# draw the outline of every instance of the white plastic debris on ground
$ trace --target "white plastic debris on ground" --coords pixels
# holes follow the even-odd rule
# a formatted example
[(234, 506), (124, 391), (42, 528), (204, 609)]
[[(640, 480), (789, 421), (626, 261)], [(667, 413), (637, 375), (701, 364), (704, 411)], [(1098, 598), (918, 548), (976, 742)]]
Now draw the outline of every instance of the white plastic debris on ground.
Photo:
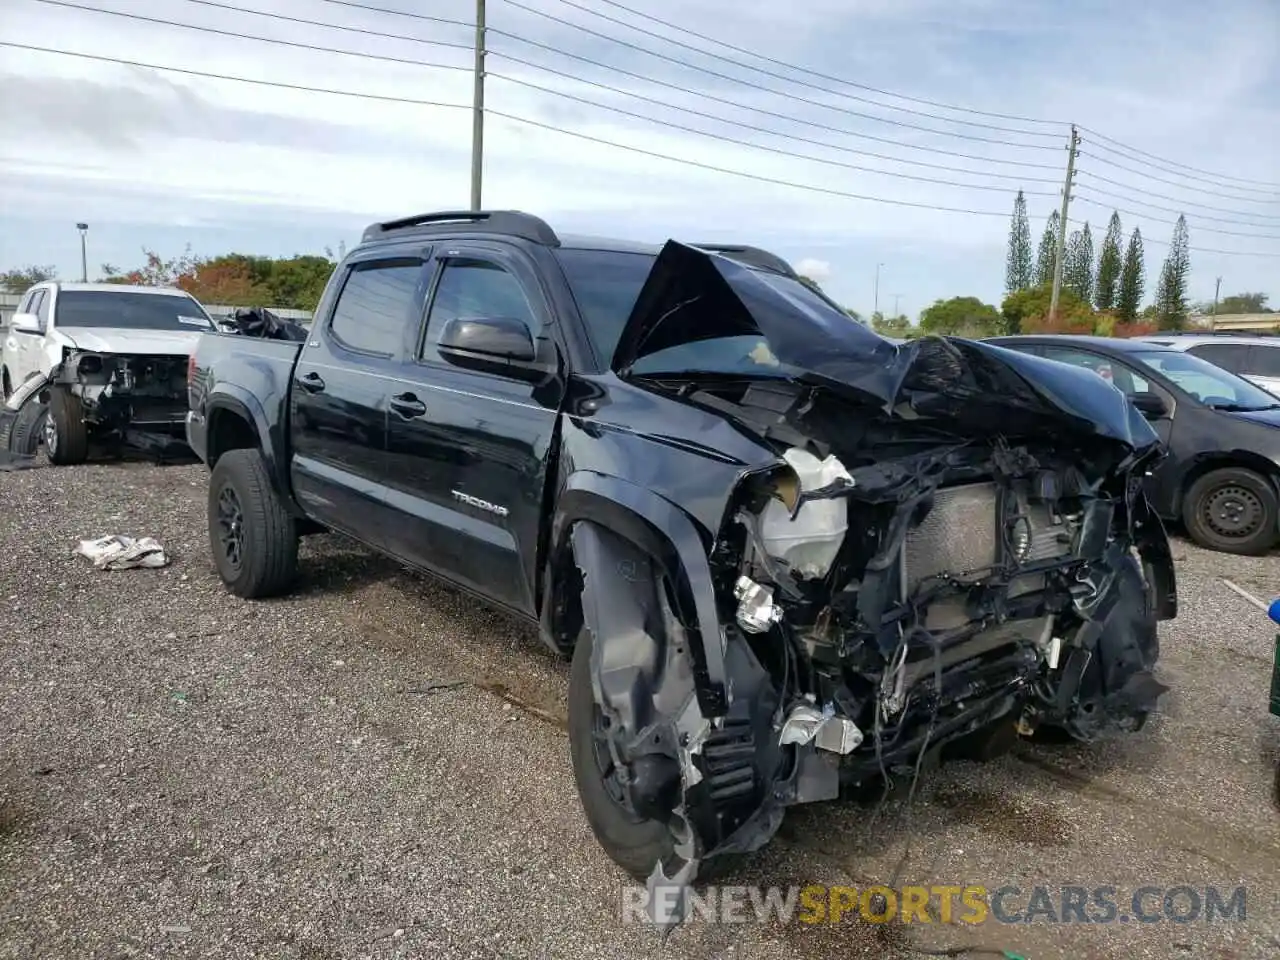
[(157, 568), (167, 566), (168, 560), (161, 543), (149, 537), (137, 538), (121, 535), (110, 535), (94, 539), (80, 541), (74, 552), (91, 560), (96, 568), (107, 570), (116, 570), (140, 567)]

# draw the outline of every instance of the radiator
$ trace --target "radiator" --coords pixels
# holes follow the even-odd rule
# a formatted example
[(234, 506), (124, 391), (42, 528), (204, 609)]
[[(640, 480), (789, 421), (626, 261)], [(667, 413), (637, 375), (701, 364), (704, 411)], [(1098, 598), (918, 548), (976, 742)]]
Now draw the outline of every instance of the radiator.
[(908, 594), (924, 579), (943, 573), (960, 575), (990, 567), (998, 562), (1000, 540), (998, 526), (999, 487), (994, 482), (961, 485), (938, 489), (933, 506), (922, 523), (907, 534), (904, 553), (904, 581)]

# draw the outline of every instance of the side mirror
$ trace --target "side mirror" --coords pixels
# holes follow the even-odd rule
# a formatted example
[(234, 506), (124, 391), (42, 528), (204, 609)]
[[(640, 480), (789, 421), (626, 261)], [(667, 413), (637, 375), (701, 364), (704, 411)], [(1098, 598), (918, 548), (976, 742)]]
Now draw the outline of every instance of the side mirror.
[(454, 365), (529, 381), (541, 381), (549, 371), (546, 364), (537, 362), (538, 352), (531, 334), (524, 322), (517, 319), (499, 317), (495, 318), (457, 318), (446, 323), (436, 346), (441, 357)]
[(1145, 392), (1132, 395), (1131, 400), (1134, 405), (1143, 416), (1149, 420), (1160, 419), (1168, 415), (1168, 407), (1161, 396), (1153, 392)]
[(40, 321), (37, 315), (29, 313), (14, 313), (10, 321), (9, 328), (11, 332), (34, 334), (42, 334)]

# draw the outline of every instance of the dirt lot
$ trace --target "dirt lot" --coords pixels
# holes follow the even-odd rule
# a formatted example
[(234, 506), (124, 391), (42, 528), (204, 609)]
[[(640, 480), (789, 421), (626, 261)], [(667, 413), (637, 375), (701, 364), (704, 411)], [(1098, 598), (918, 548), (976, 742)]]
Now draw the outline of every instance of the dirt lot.
[[(949, 764), (924, 783), (911, 811), (898, 799), (882, 809), (847, 803), (796, 809), (776, 842), (726, 879), (735, 884), (886, 883), (910, 844), (902, 881), (1020, 887), (1116, 886), (1124, 899), (1138, 886), (1247, 887), (1247, 920), (1107, 924), (987, 923), (978, 927), (693, 923), (675, 932), (661, 949), (650, 930), (618, 921), (622, 877), (595, 845), (575, 799), (563, 726), (567, 669), (519, 625), (332, 536), (305, 542), (302, 587), (289, 599), (252, 605), (226, 595), (213, 573), (204, 536), (204, 469), (136, 464), (0, 473), (0, 718), (0, 957), (532, 957), (867, 958), (924, 956), (915, 949), (977, 944), (1039, 959), (1274, 958), (1280, 954), (1280, 818), (1271, 796), (1280, 732), (1265, 710), (1273, 631), (1264, 617), (1219, 582), (1224, 575), (1264, 598), (1280, 594), (1280, 558), (1239, 559), (1176, 544), (1183, 615), (1163, 630), (1164, 711), (1135, 738), (1096, 746), (1024, 745), (994, 764)], [(77, 539), (117, 532), (158, 537), (174, 559), (168, 569), (101, 573), (70, 552)]]

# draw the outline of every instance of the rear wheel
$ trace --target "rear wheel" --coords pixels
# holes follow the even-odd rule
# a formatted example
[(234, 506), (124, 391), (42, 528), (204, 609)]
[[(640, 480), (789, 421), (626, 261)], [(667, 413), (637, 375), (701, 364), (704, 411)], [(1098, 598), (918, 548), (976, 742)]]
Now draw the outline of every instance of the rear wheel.
[(1229, 467), (1210, 471), (1195, 481), (1187, 491), (1183, 506), (1184, 521), (1192, 538), (1201, 545), (1218, 551), (1248, 555), (1265, 554), (1277, 541), (1280, 512), (1275, 491), (1268, 479), (1253, 470), (1237, 467)]
[(44, 422), (44, 441), (48, 458), (52, 464), (66, 465), (84, 463), (88, 458), (88, 428), (84, 421), (82, 401), (64, 388), (56, 388), (51, 391), (48, 415)]
[(666, 864), (674, 858), (674, 838), (666, 822), (640, 815), (628, 801), (622, 778), (624, 771), (618, 769), (610, 756), (607, 743), (607, 719), (595, 700), (591, 679), (591, 657), (593, 642), (590, 632), (584, 629), (579, 637), (573, 655), (568, 696), (568, 715), (571, 756), (575, 779), (586, 817), (597, 840), (611, 859), (636, 879), (645, 879), (659, 860)]
[(262, 455), (257, 449), (237, 449), (221, 454), (210, 477), (207, 507), (210, 546), (219, 575), (232, 593), (247, 599), (267, 597), (285, 592), (294, 580), (297, 568), (298, 535), (295, 522), (285, 509), (270, 481)]

